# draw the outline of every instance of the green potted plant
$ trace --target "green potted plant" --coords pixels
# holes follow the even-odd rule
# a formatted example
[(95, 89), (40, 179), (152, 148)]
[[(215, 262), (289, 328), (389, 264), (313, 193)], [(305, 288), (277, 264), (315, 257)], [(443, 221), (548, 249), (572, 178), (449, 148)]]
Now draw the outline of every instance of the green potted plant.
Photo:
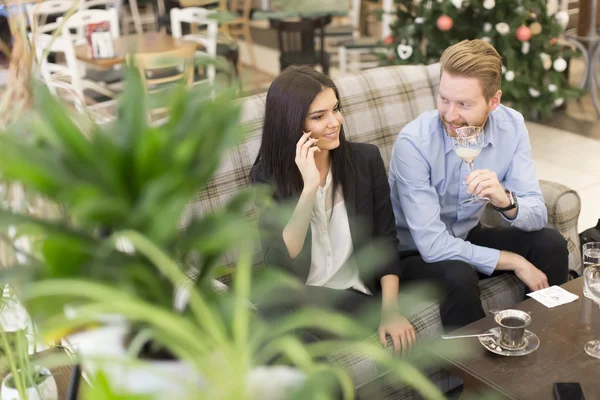
[[(45, 336), (58, 339), (70, 331), (105, 321), (107, 315), (117, 315), (117, 321), (94, 331), (103, 335), (90, 344), (111, 357), (83, 357), (97, 381), (116, 386), (119, 391), (140, 393), (140, 382), (148, 382), (148, 375), (136, 382), (135, 374), (141, 370), (152, 372), (154, 386), (143, 385), (147, 395), (170, 389), (174, 395), (230, 399), (257, 398), (263, 393), (259, 380), (266, 375), (279, 384), (285, 375), (301, 398), (312, 398), (341, 389), (347, 399), (352, 397), (353, 385), (346, 372), (323, 361), (326, 356), (350, 347), (373, 358), (429, 398), (442, 398), (437, 389), (406, 360), (395, 359), (376, 344), (359, 340), (371, 331), (344, 316), (322, 310), (304, 310), (273, 325), (261, 320), (249, 304), (251, 287), (269, 288), (284, 285), (292, 291), (299, 283), (272, 270), (252, 282), (251, 265), (252, 244), (257, 232), (243, 217), (246, 207), (259, 194), (250, 189), (239, 193), (221, 210), (210, 211), (180, 227), (180, 219), (189, 201), (205, 188), (225, 153), (245, 135), (239, 123), (239, 106), (231, 92), (199, 87), (189, 91), (179, 87), (161, 95), (170, 100), (169, 121), (157, 127), (147, 124), (145, 95), (137, 72), (130, 70), (115, 122), (82, 131), (66, 111), (44, 88), (35, 92), (35, 112), (0, 136), (0, 176), (11, 182), (19, 182), (63, 211), (53, 218), (32, 216), (6, 209), (0, 210), (0, 227), (16, 227), (16, 239), (25, 235), (32, 241), (18, 272), (32, 281), (20, 295)], [(215, 294), (212, 279), (219, 275), (222, 256), (233, 249), (239, 252), (232, 291)], [(295, 332), (311, 326), (330, 331), (341, 339), (305, 346)], [(189, 305), (181, 311), (173, 308), (174, 294), (181, 285), (189, 290)], [(187, 275), (194, 267), (198, 273), (193, 283)], [(158, 361), (163, 354), (171, 359)]]
[(0, 350), (2, 357), (2, 366), (8, 366), (10, 372), (4, 377), (0, 391), (0, 398), (3, 400), (58, 400), (58, 394), (56, 382), (50, 371), (46, 368), (36, 365), (34, 361), (30, 359), (30, 347), (26, 328), (18, 331), (5, 332), (4, 330), (0, 331)]
[[(145, 95), (137, 71), (129, 70), (129, 85), (122, 100), (119, 115), (113, 125), (82, 132), (65, 109), (43, 89), (35, 95), (36, 112), (25, 124), (15, 124), (2, 138), (7, 157), (1, 168), (4, 179), (26, 185), (28, 189), (61, 206), (67, 212), (59, 219), (49, 220), (6, 211), (4, 221), (7, 227), (19, 226), (18, 238), (23, 237), (23, 227), (29, 227), (28, 235), (34, 243), (27, 262), (36, 275), (34, 279), (52, 279), (74, 277), (112, 285), (127, 293), (131, 293), (158, 308), (171, 309), (175, 285), (155, 270), (144, 257), (107, 246), (107, 233), (131, 228), (144, 234), (184, 262), (192, 258), (192, 252), (201, 251), (211, 268), (238, 233), (234, 233), (234, 216), (252, 196), (250, 192), (243, 193), (231, 202), (229, 209), (179, 230), (178, 223), (185, 206), (206, 182), (220, 161), (222, 152), (242, 137), (242, 131), (237, 122), (238, 107), (232, 104), (232, 92), (224, 91), (214, 97), (212, 89), (199, 88), (189, 92), (177, 87), (171, 109), (170, 119), (163, 127), (149, 126), (146, 121)], [(34, 308), (42, 314), (59, 309), (65, 304), (62, 299)], [(121, 335), (123, 327), (112, 326), (103, 332), (114, 337), (101, 339), (115, 342), (115, 337)], [(203, 276), (196, 284), (211, 286)], [(220, 239), (217, 246), (202, 238)], [(199, 135), (197, 126), (202, 126), (206, 135)], [(133, 332), (142, 331), (142, 326), (133, 326)], [(223, 223), (215, 225), (216, 217)]]
[(36, 364), (31, 355), (36, 353), (38, 349), (32, 323), (26, 310), (14, 295), (10, 287), (6, 284), (3, 288), (2, 297), (0, 301), (0, 370), (9, 372), (3, 378), (0, 393), (1, 400), (37, 400), (57, 400), (57, 386), (54, 378), (48, 369)]

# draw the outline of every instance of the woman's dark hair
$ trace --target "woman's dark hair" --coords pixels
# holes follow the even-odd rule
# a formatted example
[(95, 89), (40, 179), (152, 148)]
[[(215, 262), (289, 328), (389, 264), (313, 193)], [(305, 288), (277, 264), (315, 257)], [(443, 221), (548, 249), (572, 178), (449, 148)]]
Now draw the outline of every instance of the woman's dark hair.
[[(295, 163), (296, 144), (303, 134), (304, 124), (310, 105), (318, 94), (326, 88), (332, 88), (339, 102), (339, 93), (332, 80), (323, 74), (307, 66), (289, 66), (271, 84), (267, 94), (266, 107), (261, 145), (253, 169), (260, 167), (264, 175), (270, 184), (274, 185), (276, 196), (281, 200), (294, 196), (299, 196), (303, 188), (303, 180), (300, 172)], [(348, 146), (342, 125), (339, 135), (339, 147), (330, 151), (333, 187), (337, 188), (341, 185), (345, 199), (353, 188), (353, 169)]]

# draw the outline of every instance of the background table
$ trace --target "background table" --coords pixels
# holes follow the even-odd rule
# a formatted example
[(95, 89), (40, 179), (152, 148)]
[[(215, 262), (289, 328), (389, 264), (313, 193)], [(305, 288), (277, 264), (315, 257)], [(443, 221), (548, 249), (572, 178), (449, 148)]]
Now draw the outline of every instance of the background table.
[(115, 57), (111, 58), (94, 58), (90, 56), (88, 44), (79, 45), (75, 47), (75, 51), (77, 59), (88, 64), (103, 68), (109, 68), (117, 65), (126, 63), (126, 57), (128, 53), (164, 53), (186, 46), (193, 46), (198, 49), (203, 49), (202, 45), (198, 43), (181, 39), (176, 39), (171, 36), (164, 33), (155, 32), (151, 32), (140, 35), (130, 35), (121, 37), (113, 41), (115, 52)]

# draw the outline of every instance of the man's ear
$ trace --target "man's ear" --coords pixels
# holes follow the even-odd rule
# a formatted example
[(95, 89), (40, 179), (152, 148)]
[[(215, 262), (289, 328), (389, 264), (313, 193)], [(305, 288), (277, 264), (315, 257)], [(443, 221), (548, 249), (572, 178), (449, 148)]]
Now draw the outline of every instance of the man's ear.
[(502, 92), (501, 90), (498, 90), (490, 99), (488, 103), (489, 112), (491, 112), (495, 110), (500, 104), (501, 100)]

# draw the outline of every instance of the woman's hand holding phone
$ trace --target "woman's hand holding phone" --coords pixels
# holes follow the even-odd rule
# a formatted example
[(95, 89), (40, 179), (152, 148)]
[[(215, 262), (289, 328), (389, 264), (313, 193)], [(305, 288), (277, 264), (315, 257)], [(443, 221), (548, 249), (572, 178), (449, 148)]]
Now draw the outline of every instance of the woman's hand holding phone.
[(295, 162), (299, 169), (304, 183), (304, 187), (310, 189), (317, 189), (321, 180), (320, 173), (316, 165), (313, 153), (322, 151), (315, 145), (320, 139), (310, 138), (311, 132), (304, 132), (297, 144)]

